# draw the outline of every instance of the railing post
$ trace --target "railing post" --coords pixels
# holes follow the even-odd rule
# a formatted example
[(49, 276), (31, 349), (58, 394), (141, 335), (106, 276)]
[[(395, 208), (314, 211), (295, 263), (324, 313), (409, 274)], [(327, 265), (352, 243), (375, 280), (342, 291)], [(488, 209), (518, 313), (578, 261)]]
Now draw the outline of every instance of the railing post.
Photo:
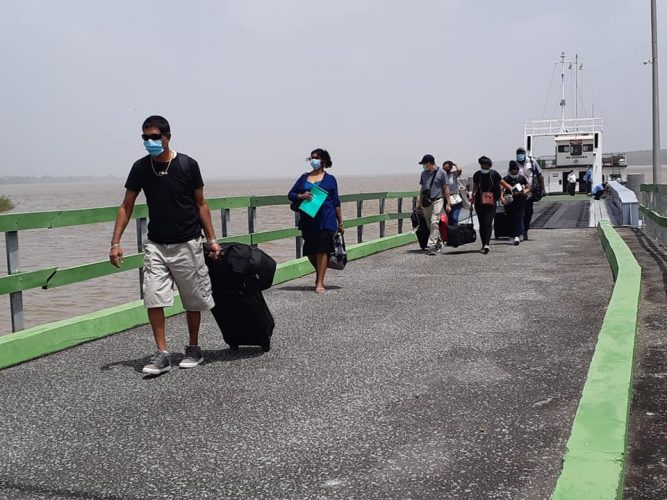
[[(257, 211), (255, 206), (252, 206), (248, 207), (248, 234), (252, 235), (255, 231), (257, 218)], [(253, 200), (250, 204), (254, 204)]]
[(397, 211), (399, 215), (398, 222), (398, 234), (402, 234), (403, 230), (403, 219), (399, 216), (402, 212), (403, 202), (403, 198), (399, 197), (397, 201)]
[[(382, 214), (381, 215), (385, 213), (385, 198), (380, 198), (379, 201), (379, 214)], [(383, 238), (385, 235), (385, 229), (386, 225), (385, 221), (380, 221), (380, 238)]]
[(230, 209), (226, 208), (221, 210), (222, 232), (222, 237), (227, 237), (231, 229), (231, 222)]
[[(361, 218), (362, 217), (363, 207), (363, 200), (360, 200), (356, 202), (357, 214), (357, 218)], [(357, 242), (362, 244), (363, 240), (363, 225), (359, 225), (358, 227), (357, 225)]]
[[(6, 244), (7, 266), (8, 274), (14, 274), (20, 272), (19, 246), (18, 235), (18, 231), (9, 231), (5, 233)], [(11, 311), (12, 333), (24, 329), (23, 303), (22, 296), (22, 291), (10, 293), (10, 305)]]
[[(142, 217), (136, 219), (137, 241), (137, 251), (141, 253), (144, 251), (144, 244), (147, 239), (147, 222), (146, 218)], [(144, 297), (144, 268), (143, 266), (138, 269), (139, 273), (139, 280), (140, 298), (143, 299)]]
[[(302, 257), (302, 252), (303, 240), (301, 236), (297, 236), (295, 239), (295, 254), (297, 259)], [(300, 219), (300, 215), (299, 211), (294, 213), (295, 227), (298, 227), (298, 224)]]

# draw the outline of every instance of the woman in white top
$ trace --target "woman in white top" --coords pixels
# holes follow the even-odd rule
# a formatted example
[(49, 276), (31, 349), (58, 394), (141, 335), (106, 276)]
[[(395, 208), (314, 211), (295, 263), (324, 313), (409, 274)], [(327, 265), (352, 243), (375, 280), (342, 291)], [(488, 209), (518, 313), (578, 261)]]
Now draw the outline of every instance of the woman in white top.
[(450, 197), (451, 210), (448, 215), (448, 224), (458, 224), (460, 211), (463, 203), (463, 199), (459, 192), (459, 179), (462, 173), (462, 170), (459, 165), (447, 159), (442, 165), (447, 177), (447, 181)]

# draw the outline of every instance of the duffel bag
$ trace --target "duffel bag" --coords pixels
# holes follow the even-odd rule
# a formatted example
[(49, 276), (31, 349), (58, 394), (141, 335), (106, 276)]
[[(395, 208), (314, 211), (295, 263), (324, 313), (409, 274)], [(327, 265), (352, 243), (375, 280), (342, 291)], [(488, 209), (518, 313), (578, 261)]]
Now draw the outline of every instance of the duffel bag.
[(446, 246), (458, 247), (458, 246), (476, 241), (476, 232), (472, 223), (460, 223), (453, 225), (449, 225), (447, 229), (447, 239)]
[(206, 244), (204, 249), (214, 297), (217, 294), (238, 294), (243, 295), (257, 292), (271, 288), (276, 268), (276, 261), (264, 251), (257, 247), (240, 243), (221, 244), (222, 251), (217, 260), (208, 257), (209, 250)]

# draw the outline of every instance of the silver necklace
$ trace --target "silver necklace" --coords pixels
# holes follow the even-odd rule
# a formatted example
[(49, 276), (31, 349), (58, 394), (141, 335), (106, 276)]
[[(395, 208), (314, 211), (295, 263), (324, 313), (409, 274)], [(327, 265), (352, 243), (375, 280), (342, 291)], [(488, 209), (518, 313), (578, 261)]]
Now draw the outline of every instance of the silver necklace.
[(172, 161), (174, 156), (173, 152), (171, 152), (170, 157), (170, 158), (164, 171), (159, 171), (155, 168), (152, 157), (150, 158), (151, 164), (152, 169), (155, 175), (159, 177), (161, 176), (165, 176), (168, 174), (168, 170)]

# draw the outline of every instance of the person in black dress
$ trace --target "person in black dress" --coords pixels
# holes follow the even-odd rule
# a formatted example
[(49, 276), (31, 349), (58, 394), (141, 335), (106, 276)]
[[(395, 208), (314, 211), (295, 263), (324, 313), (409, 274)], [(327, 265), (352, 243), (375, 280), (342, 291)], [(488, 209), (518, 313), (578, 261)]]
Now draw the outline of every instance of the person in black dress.
[(333, 242), (336, 232), (344, 232), (343, 221), (338, 190), (337, 182), (334, 176), (324, 171), (332, 167), (331, 156), (326, 150), (319, 148), (312, 151), (308, 159), (311, 170), (301, 175), (289, 192), (288, 197), (291, 202), (298, 202), (312, 199), (313, 184), (328, 192), (326, 198), (316, 214), (312, 217), (301, 211), (298, 226), (304, 239), (303, 254), (307, 256), (316, 271), (316, 283), (315, 292), (320, 293), (325, 293), (324, 279), (328, 264), (329, 256), (333, 251)]

